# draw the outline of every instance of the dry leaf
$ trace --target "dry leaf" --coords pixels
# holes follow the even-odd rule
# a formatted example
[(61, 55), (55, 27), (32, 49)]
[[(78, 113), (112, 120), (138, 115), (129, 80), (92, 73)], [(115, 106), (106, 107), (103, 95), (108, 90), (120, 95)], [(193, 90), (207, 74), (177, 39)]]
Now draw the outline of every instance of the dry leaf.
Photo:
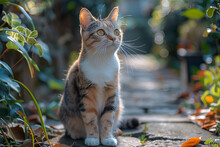
[(192, 75), (191, 78), (192, 81), (198, 81), (199, 80), (199, 76), (197, 75)]
[(64, 144), (58, 143), (52, 146), (55, 147), (71, 147), (69, 146)]
[(40, 127), (34, 130), (35, 137), (36, 136), (42, 139), (42, 138), (44, 134), (43, 129)]
[(55, 129), (55, 127), (51, 125), (50, 124), (50, 128)]
[(183, 98), (184, 99), (189, 98), (190, 94), (189, 92), (184, 92), (180, 94), (177, 98)]
[(201, 87), (202, 89), (202, 85), (201, 82), (198, 82), (192, 87), (194, 91), (196, 91), (200, 89)]
[(28, 121), (39, 124), (42, 124), (40, 123), (40, 119), (38, 115), (39, 114), (36, 114), (32, 115), (28, 117)]
[(213, 126), (217, 124), (217, 122), (213, 120), (205, 120), (201, 126), (201, 128), (208, 130)]
[[(34, 115), (31, 115), (28, 117), (28, 121), (38, 124), (41, 124), (39, 115), (37, 114), (32, 114)], [(44, 123), (46, 121), (46, 117), (44, 115), (42, 116)]]
[(204, 72), (205, 74), (204, 70), (200, 70), (199, 69), (198, 74), (201, 78), (205, 76)]
[(37, 113), (37, 110), (35, 105), (30, 105), (29, 104), (28, 109), (35, 113)]
[(194, 147), (196, 145), (200, 142), (202, 137), (196, 138), (198, 137), (195, 137), (191, 138), (183, 143), (181, 147)]
[(32, 139), (26, 139), (20, 147), (31, 147), (32, 145)]
[(199, 115), (201, 110), (205, 108), (200, 107), (195, 110), (195, 115), (198, 116)]
[(212, 111), (210, 111), (207, 115), (206, 113), (206, 118), (212, 120), (216, 119), (215, 118), (215, 113)]
[(11, 130), (14, 135), (16, 141), (20, 142), (25, 140), (25, 134), (23, 128), (20, 126), (18, 125), (14, 127), (10, 127)]

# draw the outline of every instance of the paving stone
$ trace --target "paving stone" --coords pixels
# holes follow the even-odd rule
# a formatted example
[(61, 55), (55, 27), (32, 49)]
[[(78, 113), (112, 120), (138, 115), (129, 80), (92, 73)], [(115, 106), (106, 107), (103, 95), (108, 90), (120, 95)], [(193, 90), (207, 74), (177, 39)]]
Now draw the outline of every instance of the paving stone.
[(124, 118), (134, 118), (134, 117), (138, 119), (143, 123), (157, 122), (166, 123), (168, 122), (173, 123), (189, 123), (190, 121), (189, 119), (184, 116), (178, 115), (161, 114), (156, 114), (158, 115), (153, 114), (149, 114), (137, 115), (139, 116), (135, 115), (130, 115), (132, 114), (124, 116)]
[(159, 123), (154, 122), (152, 123), (147, 123), (147, 127), (148, 129), (146, 133), (149, 135), (149, 139), (158, 140), (162, 140), (159, 138), (162, 138), (164, 140), (168, 139), (173, 140), (171, 139), (187, 140), (193, 137), (198, 137), (202, 136), (202, 141), (205, 141), (210, 138), (215, 138), (218, 136), (214, 135), (214, 134), (202, 129), (198, 126), (192, 123), (175, 123), (157, 122)]

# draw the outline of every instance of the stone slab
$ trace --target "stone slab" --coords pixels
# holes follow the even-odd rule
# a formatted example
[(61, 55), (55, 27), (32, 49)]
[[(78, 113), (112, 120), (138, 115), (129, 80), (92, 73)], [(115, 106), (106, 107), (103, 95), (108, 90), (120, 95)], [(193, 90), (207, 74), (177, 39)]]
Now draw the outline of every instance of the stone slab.
[(146, 133), (149, 137), (150, 140), (161, 140), (162, 137), (162, 140), (187, 140), (193, 137), (200, 137), (201, 135), (203, 142), (210, 138), (216, 138), (218, 137), (214, 134), (207, 131), (192, 123), (164, 123), (158, 122), (160, 123), (153, 122), (155, 123), (147, 123), (147, 127), (148, 129)]
[(138, 120), (142, 123), (149, 122), (162, 122), (160, 123), (169, 122), (173, 122), (174, 124), (174, 122), (178, 123), (183, 122), (190, 122), (190, 121), (187, 117), (179, 115), (175, 115), (163, 114), (149, 114), (133, 115), (129, 114), (129, 115), (124, 116), (124, 118), (134, 118), (134, 117), (138, 119), (140, 119)]

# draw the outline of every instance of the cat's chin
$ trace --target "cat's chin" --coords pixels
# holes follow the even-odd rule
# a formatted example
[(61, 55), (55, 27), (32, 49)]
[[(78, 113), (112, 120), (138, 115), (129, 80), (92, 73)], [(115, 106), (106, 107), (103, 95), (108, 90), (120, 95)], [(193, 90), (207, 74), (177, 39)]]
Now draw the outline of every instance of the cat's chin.
[(113, 52), (116, 52), (118, 50), (119, 46), (120, 45), (114, 44), (110, 45), (106, 48), (109, 50)]

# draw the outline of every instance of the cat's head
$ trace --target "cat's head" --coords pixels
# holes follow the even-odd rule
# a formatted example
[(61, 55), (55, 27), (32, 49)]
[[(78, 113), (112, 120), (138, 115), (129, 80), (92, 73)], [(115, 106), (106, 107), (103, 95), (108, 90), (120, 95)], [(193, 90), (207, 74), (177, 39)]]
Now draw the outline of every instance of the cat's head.
[(113, 9), (108, 16), (104, 19), (97, 19), (92, 15), (88, 9), (84, 8), (81, 9), (79, 17), (80, 21), (80, 29), (84, 49), (85, 49), (93, 54), (100, 54), (98, 55), (106, 54), (106, 55), (115, 53), (120, 47), (121, 46), (122, 38), (123, 33), (117, 23), (118, 13), (119, 10), (118, 7), (114, 7)]

